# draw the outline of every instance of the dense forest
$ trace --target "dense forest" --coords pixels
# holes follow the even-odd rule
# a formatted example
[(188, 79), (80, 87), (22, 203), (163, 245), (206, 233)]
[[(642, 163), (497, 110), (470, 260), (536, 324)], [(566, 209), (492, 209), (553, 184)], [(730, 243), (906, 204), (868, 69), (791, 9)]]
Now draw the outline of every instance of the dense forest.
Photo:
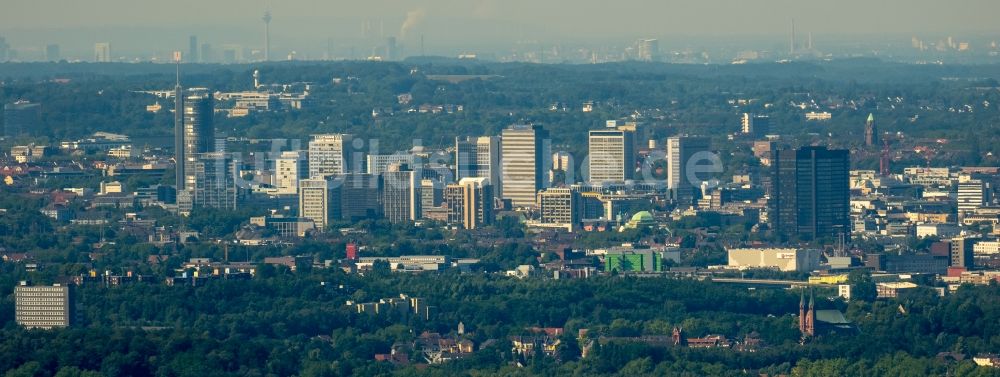
[[(940, 351), (970, 355), (1000, 348), (1000, 286), (962, 287), (957, 293), (940, 299), (930, 292), (887, 301), (819, 302), (820, 307), (843, 309), (859, 330), (858, 334), (821, 335), (801, 345), (796, 322), (798, 291), (752, 290), (699, 281), (657, 278), (611, 277), (570, 281), (502, 278), (479, 274), (446, 273), (438, 275), (372, 274), (363, 278), (328, 269), (294, 274), (285, 269), (262, 268), (259, 277), (246, 281), (216, 281), (200, 287), (141, 284), (120, 287), (84, 286), (80, 288), (81, 326), (58, 331), (24, 330), (13, 324), (11, 288), (21, 273), (5, 265), (2, 284), (0, 369), (9, 370), (8, 376), (78, 375), (96, 371), (106, 376), (302, 375), (306, 376), (394, 374), (401, 375), (472, 375), (495, 374), (536, 375), (747, 375), (750, 371), (807, 376), (875, 375), (1000, 375), (996, 369), (978, 368), (968, 360), (951, 364), (935, 358)], [(454, 335), (459, 322), (465, 324), (465, 337), (477, 344), (494, 344), (468, 358), (428, 368), (400, 367), (372, 360), (375, 353), (388, 353), (392, 344), (411, 341), (423, 331)], [(755, 352), (739, 352), (729, 349), (658, 348), (637, 343), (599, 343), (586, 358), (580, 359), (580, 344), (600, 336), (668, 335), (675, 325), (696, 336), (718, 333), (737, 340), (752, 332), (759, 333), (764, 346)], [(363, 302), (402, 294), (423, 298), (439, 309), (429, 320), (360, 314), (343, 305), (348, 300)], [(553, 358), (537, 355), (520, 361), (525, 368), (514, 367), (520, 357), (511, 353), (508, 337), (534, 327), (564, 327), (561, 349)], [(589, 329), (585, 338), (576, 339), (579, 329)]]

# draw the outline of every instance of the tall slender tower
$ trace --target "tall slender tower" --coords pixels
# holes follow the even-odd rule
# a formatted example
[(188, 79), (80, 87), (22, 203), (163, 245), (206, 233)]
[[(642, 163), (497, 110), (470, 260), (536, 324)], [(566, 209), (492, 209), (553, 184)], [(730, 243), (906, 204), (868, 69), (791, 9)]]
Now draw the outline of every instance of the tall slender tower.
[(184, 190), (185, 165), (184, 136), (184, 99), (183, 89), (180, 85), (179, 74), (180, 61), (176, 60), (176, 84), (174, 90), (174, 120), (175, 122), (174, 127), (175, 141), (174, 145), (175, 149), (175, 167), (176, 171), (175, 175), (176, 183), (175, 181), (177, 191)]
[(878, 144), (878, 139), (877, 126), (876, 128), (874, 117), (872, 113), (870, 113), (867, 119), (865, 127), (865, 145), (870, 147)]
[(795, 24), (794, 17), (791, 21), (790, 45), (790, 55), (794, 55), (795, 53)]
[(269, 29), (269, 24), (272, 18), (269, 10), (266, 10), (262, 19), (265, 23), (264, 42), (264, 61), (270, 61), (270, 52)]
[(805, 304), (804, 291), (800, 291), (799, 315), (798, 320), (799, 318), (799, 329), (801, 333), (805, 334), (805, 325), (806, 321), (805, 314)]
[(811, 289), (810, 294), (810, 298), (808, 307), (808, 311), (806, 313), (805, 330), (805, 334), (810, 337), (815, 336), (815, 308), (814, 293)]

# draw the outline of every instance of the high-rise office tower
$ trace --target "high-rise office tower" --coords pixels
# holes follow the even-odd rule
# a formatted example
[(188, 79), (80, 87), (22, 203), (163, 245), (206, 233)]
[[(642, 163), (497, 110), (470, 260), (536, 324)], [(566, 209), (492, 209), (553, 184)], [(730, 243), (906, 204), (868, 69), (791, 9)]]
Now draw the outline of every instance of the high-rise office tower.
[(657, 39), (642, 39), (637, 42), (638, 59), (644, 61), (659, 61), (659, 44)]
[(344, 174), (350, 171), (351, 161), (350, 146), (353, 139), (352, 135), (348, 134), (322, 134), (318, 135), (313, 135), (313, 140), (309, 142), (309, 151), (308, 155), (309, 167), (309, 178), (322, 178), (327, 176)]
[(867, 119), (865, 127), (865, 145), (870, 147), (875, 146), (879, 143), (879, 137), (877, 128), (873, 114), (870, 113)]
[(183, 132), (183, 146), (185, 175), (192, 176), (193, 170), (187, 165), (197, 160), (200, 154), (214, 152), (215, 135), (214, 120), (214, 105), (212, 95), (208, 93), (197, 93), (184, 96), (182, 120)]
[(36, 328), (47, 329), (67, 327), (73, 324), (75, 317), (75, 303), (74, 290), (72, 286), (65, 286), (57, 284), (52, 286), (30, 286), (25, 282), (21, 282), (15, 289), (15, 315), (17, 324), (29, 329)]
[(443, 183), (441, 181), (433, 179), (421, 179), (421, 208), (422, 210), (439, 207), (443, 201), (444, 187)]
[(202, 62), (201, 61), (198, 55), (198, 43), (197, 36), (193, 35), (189, 37), (189, 51), (187, 61), (190, 63)]
[(510, 200), (512, 205), (516, 207), (532, 207), (536, 205), (536, 195), (538, 191), (548, 186), (546, 171), (551, 164), (548, 160), (551, 155), (547, 131), (541, 125), (514, 125), (502, 131), (501, 146), (501, 155), (503, 194), (503, 200)]
[(275, 161), (275, 184), (278, 194), (295, 194), (299, 192), (299, 182), (304, 179), (308, 178), (308, 162), (305, 151), (284, 151)]
[(568, 152), (564, 151), (558, 151), (553, 154), (552, 159), (552, 165), (551, 169), (557, 171), (571, 172), (575, 168), (573, 159), (572, 155)]
[(204, 63), (208, 63), (213, 62), (212, 49), (211, 45), (207, 43), (202, 43), (199, 56), (200, 62)]
[(100, 63), (107, 62), (111, 62), (111, 47), (110, 43), (104, 42), (99, 43), (95, 43), (94, 52), (94, 61)]
[(475, 138), (471, 137), (456, 137), (455, 142), (455, 179), (456, 181), (466, 177), (474, 177), (477, 169), (477, 155)]
[(45, 51), (45, 61), (56, 62), (61, 60), (60, 46), (57, 44), (47, 44)]
[(238, 194), (236, 184), (236, 179), (238, 172), (238, 164), (229, 153), (215, 152), (199, 154), (193, 162), (189, 160), (188, 165), (193, 172), (193, 176), (189, 178), (194, 184), (192, 192), (193, 204), (192, 208), (212, 208), (234, 210), (238, 209)]
[(390, 61), (398, 59), (398, 48), (397, 41), (395, 37), (388, 37), (386, 40), (385, 54), (384, 59)]
[(38, 127), (40, 105), (28, 101), (21, 100), (4, 105), (3, 114), (4, 136), (16, 136), (25, 134), (29, 134)]
[(680, 205), (687, 206), (692, 204), (696, 190), (700, 187), (700, 178), (687, 168), (699, 165), (699, 162), (709, 157), (702, 153), (710, 153), (710, 139), (703, 137), (685, 136), (669, 137), (666, 144), (667, 159), (667, 187), (670, 191), (671, 195)]
[(963, 267), (969, 270), (974, 269), (974, 255), (973, 253), (975, 244), (980, 241), (978, 238), (966, 237), (959, 237), (957, 238), (953, 238), (950, 243), (950, 265), (953, 267)]
[(810, 239), (850, 234), (849, 209), (849, 150), (829, 150), (824, 147), (810, 146), (794, 150), (779, 150), (772, 152), (768, 208), (768, 216), (774, 230), (784, 236), (797, 236)]
[(456, 183), (446, 185), (443, 197), (444, 205), (447, 210), (447, 222), (451, 224), (461, 224), (463, 221), (464, 195), (464, 190), (462, 186)]
[(538, 196), (540, 219), (541, 223), (565, 228), (571, 232), (577, 228), (580, 221), (580, 215), (579, 210), (581, 197), (579, 192), (574, 189), (568, 188), (549, 188), (539, 193)]
[(372, 154), (366, 156), (366, 173), (377, 175), (388, 171), (390, 166), (401, 163), (406, 164), (413, 167), (415, 163), (415, 159), (414, 155), (408, 154), (398, 154), (378, 155)]
[(299, 182), (299, 216), (313, 220), (316, 228), (321, 231), (325, 231), (332, 220), (341, 218), (341, 193), (339, 185), (342, 183), (329, 178), (318, 178), (316, 179), (304, 179)]
[(381, 194), (383, 187), (382, 176), (360, 173), (348, 173), (335, 176), (335, 179), (340, 180), (341, 200), (341, 218), (345, 220), (356, 221), (367, 219), (376, 219), (382, 216)]
[(458, 183), (449, 185), (445, 188), (445, 200), (448, 211), (448, 219), (449, 223), (462, 224), (464, 229), (476, 229), (493, 223), (494, 218), (493, 211), (493, 195), (489, 179), (484, 177), (468, 177), (461, 179)]
[(400, 223), (418, 220), (421, 216), (420, 175), (404, 163), (397, 163), (389, 166), (388, 171), (382, 173), (383, 186), (382, 193), (383, 214), (391, 223)]
[(767, 116), (756, 115), (747, 113), (743, 113), (741, 118), (742, 134), (749, 135), (755, 138), (760, 138), (766, 136), (770, 131), (770, 118)]
[[(175, 133), (175, 159), (179, 182), (177, 188), (178, 212), (186, 214), (196, 207), (195, 198), (197, 188), (198, 168), (197, 164), (202, 158), (203, 154), (213, 152), (215, 130), (213, 121), (214, 113), (214, 106), (211, 94), (203, 93), (185, 94), (178, 83), (175, 90), (175, 106), (180, 105), (180, 116), (175, 111), (175, 131), (182, 130), (179, 135)], [(209, 162), (213, 170), (217, 166)], [(177, 148), (179, 142), (181, 148)]]
[(495, 136), (483, 136), (479, 137), (456, 137), (455, 166), (456, 166), (455, 177), (456, 181), (469, 177), (476, 177), (489, 178), (494, 196), (499, 198), (502, 194), (501, 167), (501, 137)]
[(500, 164), (500, 153), (501, 149), (499, 136), (481, 136), (476, 139), (476, 177), (481, 178), (489, 178), (490, 190), (493, 194), (493, 198), (502, 198), (503, 192), (503, 186), (502, 167)]
[(623, 129), (614, 129), (612, 130), (590, 130), (589, 135), (589, 181), (594, 183), (609, 182), (622, 182), (633, 179), (635, 170), (635, 145), (634, 136), (635, 132)]
[(963, 219), (968, 215), (973, 213), (978, 209), (984, 206), (986, 202), (986, 187), (983, 181), (963, 176), (958, 182), (956, 195), (957, 203), (957, 214), (959, 219)]

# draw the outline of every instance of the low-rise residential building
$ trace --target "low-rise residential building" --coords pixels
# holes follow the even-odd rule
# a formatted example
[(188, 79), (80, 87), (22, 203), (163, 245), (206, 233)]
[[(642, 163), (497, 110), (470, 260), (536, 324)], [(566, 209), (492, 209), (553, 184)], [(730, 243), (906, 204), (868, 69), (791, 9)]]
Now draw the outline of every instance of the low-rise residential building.
[(303, 237), (309, 231), (315, 229), (315, 225), (314, 220), (298, 217), (266, 216), (250, 217), (250, 224), (259, 227), (271, 229), (280, 237)]
[(376, 302), (359, 303), (352, 301), (347, 301), (346, 305), (352, 308), (356, 313), (391, 317), (395, 319), (406, 320), (411, 315), (415, 315), (419, 318), (425, 320), (430, 320), (435, 313), (437, 308), (433, 306), (429, 306), (423, 298), (411, 297), (405, 294), (401, 294), (397, 297), (383, 298)]
[(355, 263), (357, 270), (361, 271), (370, 270), (376, 261), (386, 261), (393, 272), (413, 272), (438, 271), (450, 268), (468, 269), (472, 265), (478, 263), (479, 259), (454, 259), (445, 255), (406, 255), (395, 257), (359, 257)]

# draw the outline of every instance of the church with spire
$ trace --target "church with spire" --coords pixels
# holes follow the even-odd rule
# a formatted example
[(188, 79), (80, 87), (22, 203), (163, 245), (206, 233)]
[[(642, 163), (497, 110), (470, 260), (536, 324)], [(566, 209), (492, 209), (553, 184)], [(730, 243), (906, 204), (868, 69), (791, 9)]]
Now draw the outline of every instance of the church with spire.
[(840, 311), (835, 309), (827, 310), (816, 310), (816, 305), (814, 293), (811, 289), (807, 305), (804, 290), (800, 294), (799, 317), (799, 328), (803, 342), (810, 338), (823, 334), (833, 333), (848, 334), (857, 334), (858, 330), (850, 321), (848, 321)]
[(800, 292), (799, 320), (799, 329), (802, 334), (803, 339), (814, 336), (815, 334), (815, 307), (814, 296), (812, 292), (810, 292), (810, 297), (808, 306), (808, 310), (805, 305), (805, 299), (804, 292)]

